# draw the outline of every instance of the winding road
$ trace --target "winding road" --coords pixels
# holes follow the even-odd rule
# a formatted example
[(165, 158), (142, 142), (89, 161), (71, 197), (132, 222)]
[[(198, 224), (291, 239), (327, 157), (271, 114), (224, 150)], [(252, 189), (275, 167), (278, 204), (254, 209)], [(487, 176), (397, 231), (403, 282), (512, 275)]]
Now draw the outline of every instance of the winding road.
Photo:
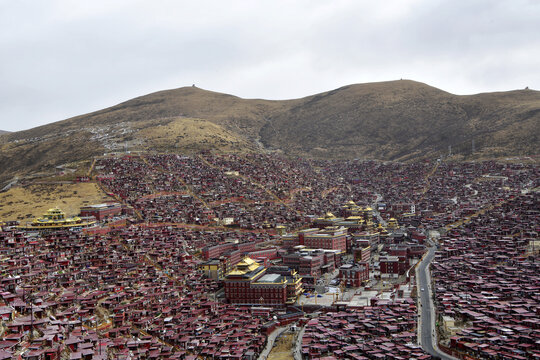
[(419, 342), (423, 349), (430, 354), (446, 360), (455, 360), (457, 359), (439, 350), (437, 343), (435, 331), (435, 312), (432, 297), (433, 292), (431, 286), (431, 280), (429, 272), (429, 265), (435, 256), (436, 246), (431, 246), (417, 269), (417, 281), (419, 293), (420, 307), (420, 319), (419, 323), (420, 331)]

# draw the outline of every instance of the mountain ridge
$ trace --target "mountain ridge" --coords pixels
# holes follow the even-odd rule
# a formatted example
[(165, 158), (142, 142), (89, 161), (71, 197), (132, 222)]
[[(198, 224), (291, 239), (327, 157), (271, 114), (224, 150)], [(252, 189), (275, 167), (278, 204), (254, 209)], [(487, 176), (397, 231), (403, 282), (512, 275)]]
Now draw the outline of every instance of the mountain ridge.
[(131, 99), (107, 108), (23, 131), (0, 134), (0, 166), (4, 169), (0, 181), (16, 175), (40, 171), (61, 164), (87, 159), (105, 152), (129, 150), (195, 152), (203, 150), (235, 152), (280, 151), (287, 155), (323, 158), (365, 158), (403, 161), (446, 154), (450, 151), (461, 158), (496, 157), (512, 155), (535, 155), (539, 140), (540, 108), (540, 92), (533, 90), (518, 90), (470, 95), (456, 95), (410, 79), (374, 83), (354, 84), (297, 99), (283, 100), (245, 99), (232, 95), (190, 87), (158, 91)]

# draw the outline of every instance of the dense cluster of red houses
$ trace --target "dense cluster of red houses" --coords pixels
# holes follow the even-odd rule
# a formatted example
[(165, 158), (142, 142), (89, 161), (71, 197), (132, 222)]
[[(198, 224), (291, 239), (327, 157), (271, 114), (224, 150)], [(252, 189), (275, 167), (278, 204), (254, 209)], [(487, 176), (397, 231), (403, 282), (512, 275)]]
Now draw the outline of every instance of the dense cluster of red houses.
[(1, 263), (0, 308), (5, 327), (0, 335), (0, 348), (3, 354), (15, 357), (19, 355), (26, 359), (57, 359), (68, 356), (72, 359), (129, 358), (160, 359), (187, 358), (192, 355), (226, 358), (254, 357), (261, 351), (265, 341), (265, 326), (276, 313), (269, 310), (255, 313), (250, 308), (231, 305), (216, 301), (217, 284), (203, 276), (197, 269), (198, 261), (193, 259), (184, 246), (192, 234), (190, 230), (162, 228), (131, 228), (110, 233), (106, 236), (89, 236), (82, 233), (60, 232), (32, 239), (17, 231), (0, 232)]
[(416, 343), (416, 322), (417, 312), (415, 303), (410, 299), (403, 301), (380, 301), (372, 306), (356, 309), (325, 314), (308, 322), (302, 340), (302, 355), (309, 359), (322, 358), (326, 356), (340, 358), (364, 360), (369, 359), (431, 359), (430, 355), (425, 353)]
[[(277, 326), (304, 317), (291, 303), (302, 287), (312, 287), (323, 274), (338, 270), (343, 286), (360, 287), (374, 274), (383, 278), (404, 275), (423, 253), (428, 230), (446, 228), (433, 268), (437, 305), (442, 323), (451, 317), (457, 328), (444, 346), (472, 357), (530, 359), (540, 358), (539, 339), (538, 256), (534, 249), (538, 235), (538, 192), (522, 194), (522, 190), (538, 187), (539, 169), (532, 165), (489, 162), (460, 164), (427, 162), (408, 164), (367, 161), (320, 161), (284, 158), (278, 155), (204, 155), (188, 157), (170, 154), (100, 158), (95, 165), (96, 179), (125, 208), (133, 208), (133, 224), (100, 233), (62, 231), (39, 235), (27, 234), (5, 226), (0, 234), (0, 359), (15, 358), (35, 360), (70, 359), (256, 359), (265, 345), (267, 335)], [(338, 358), (376, 359), (429, 358), (416, 344), (416, 305), (411, 296), (391, 301), (375, 296), (367, 308), (339, 310), (333, 306), (307, 324), (300, 351), (307, 358), (330, 356)], [(353, 204), (366, 208), (375, 204), (381, 217), (365, 212), (360, 220), (343, 204)], [(316, 220), (337, 222), (323, 216), (331, 211), (340, 215), (339, 228), (315, 229)], [(386, 221), (405, 226), (390, 231), (379, 225)], [(353, 263), (343, 263), (344, 254), (353, 254)], [(280, 228), (289, 235), (279, 236)], [(272, 288), (281, 289), (275, 297)]]
[(478, 358), (495, 359), (502, 357), (516, 359), (540, 358), (540, 266), (534, 245), (540, 230), (540, 203), (538, 195), (528, 194), (518, 196), (474, 218), (470, 222), (448, 232), (442, 239), (442, 244), (432, 268), (436, 289), (436, 300), (442, 324), (448, 322), (462, 324), (458, 328), (450, 329), (450, 347)]

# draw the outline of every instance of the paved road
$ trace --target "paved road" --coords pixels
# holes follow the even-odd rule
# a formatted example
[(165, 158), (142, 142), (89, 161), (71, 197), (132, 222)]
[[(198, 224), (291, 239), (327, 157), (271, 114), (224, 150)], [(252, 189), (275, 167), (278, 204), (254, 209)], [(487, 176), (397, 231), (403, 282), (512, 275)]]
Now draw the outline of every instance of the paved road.
[(302, 360), (301, 349), (302, 351), (302, 340), (305, 330), (305, 324), (300, 330), (297, 335), (295, 343), (293, 349), (293, 356), (295, 360)]
[(377, 218), (379, 222), (380, 223), (385, 227), (387, 226), (387, 222), (382, 218), (380, 214), (377, 210), (377, 205), (383, 198), (381, 194), (375, 193), (376, 197), (376, 200), (370, 205), (371, 209), (372, 207), (373, 213)]
[(457, 359), (439, 350), (436, 343), (435, 328), (435, 313), (431, 294), (432, 294), (430, 274), (428, 270), (430, 264), (434, 257), (436, 248), (432, 247), (428, 249), (428, 253), (420, 264), (417, 269), (418, 283), (420, 298), (421, 310), (420, 314), (421, 318), (419, 322), (421, 328), (420, 331), (420, 343), (423, 349), (430, 354), (445, 360), (454, 360)]

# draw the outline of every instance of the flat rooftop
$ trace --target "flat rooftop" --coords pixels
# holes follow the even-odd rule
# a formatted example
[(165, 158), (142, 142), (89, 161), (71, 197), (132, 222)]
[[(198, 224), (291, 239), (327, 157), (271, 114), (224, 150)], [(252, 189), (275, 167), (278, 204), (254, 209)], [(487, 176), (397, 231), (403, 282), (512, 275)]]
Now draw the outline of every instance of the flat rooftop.
[(282, 281), (282, 275), (278, 274), (266, 274), (256, 281), (256, 283), (278, 283)]

